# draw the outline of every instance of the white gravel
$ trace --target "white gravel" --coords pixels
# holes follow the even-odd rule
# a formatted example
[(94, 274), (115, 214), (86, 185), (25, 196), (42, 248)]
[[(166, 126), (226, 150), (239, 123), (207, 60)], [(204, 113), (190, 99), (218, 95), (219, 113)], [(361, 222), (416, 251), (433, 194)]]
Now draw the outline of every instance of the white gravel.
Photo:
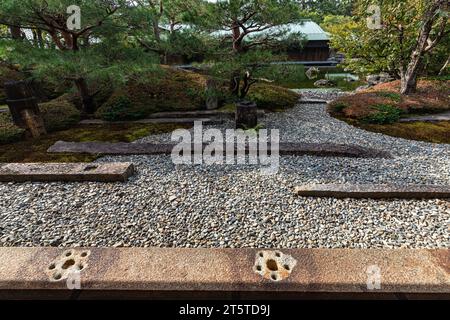
[[(366, 159), (302, 157), (282, 157), (279, 173), (273, 176), (261, 176), (258, 166), (174, 166), (169, 156), (140, 156), (104, 157), (98, 161), (133, 161), (137, 166), (138, 174), (127, 183), (52, 183), (0, 184), (0, 246), (152, 246), (175, 247), (213, 247), (348, 248), (449, 248), (450, 200), (394, 200), (390, 201), (300, 198), (293, 195), (293, 187), (306, 183), (389, 183), (450, 184), (450, 146), (403, 140), (360, 130), (328, 116), (323, 105), (300, 105), (285, 113), (269, 114), (265, 121), (266, 127), (280, 129), (282, 141), (351, 143), (390, 151), (396, 159)], [(170, 135), (149, 136), (141, 141), (168, 141)], [(226, 123), (222, 127), (232, 127), (232, 123)]]

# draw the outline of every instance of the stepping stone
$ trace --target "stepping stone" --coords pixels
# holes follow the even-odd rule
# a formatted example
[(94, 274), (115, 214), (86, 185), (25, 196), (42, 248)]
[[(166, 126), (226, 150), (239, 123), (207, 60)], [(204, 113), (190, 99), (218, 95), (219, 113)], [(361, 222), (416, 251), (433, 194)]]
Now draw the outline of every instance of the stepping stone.
[(221, 124), (224, 122), (221, 120), (205, 118), (156, 118), (154, 119), (145, 119), (134, 121), (117, 121), (111, 122), (97, 119), (87, 120), (83, 120), (78, 124), (85, 125), (104, 125), (125, 124), (182, 124), (193, 125), (195, 121), (201, 121), (205, 125), (216, 125)]
[(428, 115), (413, 117), (400, 119), (399, 122), (405, 123), (412, 122), (433, 122), (446, 121), (450, 121), (450, 112), (446, 112), (444, 113), (436, 114), (432, 115)]
[(87, 181), (98, 182), (126, 182), (135, 172), (133, 163), (9, 163), (0, 165), (0, 182), (83, 182)]
[(295, 195), (306, 197), (318, 197), (341, 198), (356, 198), (379, 199), (389, 199), (393, 198), (398, 199), (427, 199), (450, 198), (450, 186), (445, 185), (441, 186), (435, 185), (408, 185), (404, 186), (392, 185), (377, 185), (365, 184), (361, 185), (343, 184), (311, 184), (295, 187)]
[[(173, 149), (176, 144), (170, 143), (164, 144), (142, 143), (119, 143), (97, 142), (72, 142), (58, 141), (46, 151), (50, 153), (81, 153), (103, 155), (140, 155), (144, 154), (151, 155), (157, 155), (159, 154), (170, 155)], [(319, 144), (308, 143), (279, 143), (279, 155), (288, 155), (299, 156), (308, 155), (324, 157), (343, 157), (366, 158), (391, 158), (390, 154), (384, 151), (357, 146), (347, 145)], [(270, 150), (270, 144), (267, 149)], [(192, 152), (195, 149), (191, 147)], [(206, 143), (203, 147), (206, 147)]]

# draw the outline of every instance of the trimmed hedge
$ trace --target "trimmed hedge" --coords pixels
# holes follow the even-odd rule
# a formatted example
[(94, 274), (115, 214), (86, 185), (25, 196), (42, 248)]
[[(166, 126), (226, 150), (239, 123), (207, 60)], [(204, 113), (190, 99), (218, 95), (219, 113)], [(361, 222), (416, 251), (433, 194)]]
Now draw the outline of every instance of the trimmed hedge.
[(276, 111), (285, 110), (294, 107), (298, 102), (300, 95), (291, 90), (281, 87), (272, 85), (264, 84), (257, 84), (250, 88), (248, 95), (248, 100), (251, 100), (257, 103), (258, 108), (259, 108), (271, 111)]
[(149, 116), (150, 114), (163, 111), (178, 111), (199, 110), (205, 108), (205, 89), (206, 79), (201, 75), (191, 72), (169, 68), (164, 68), (160, 74), (141, 74), (138, 79), (132, 79), (124, 86), (116, 90), (108, 100), (97, 111), (96, 116), (102, 119), (110, 121), (133, 120), (141, 119)]
[(39, 106), (47, 131), (49, 132), (67, 129), (75, 125), (79, 122), (81, 118), (81, 113), (70, 101), (59, 98), (46, 103), (41, 103)]

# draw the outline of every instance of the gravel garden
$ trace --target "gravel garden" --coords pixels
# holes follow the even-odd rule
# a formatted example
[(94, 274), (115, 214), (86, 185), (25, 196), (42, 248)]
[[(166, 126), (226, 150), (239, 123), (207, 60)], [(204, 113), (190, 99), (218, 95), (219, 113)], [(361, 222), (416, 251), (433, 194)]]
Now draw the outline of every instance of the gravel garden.
[[(146, 247), (150, 246), (171, 247), (206, 247), (353, 248), (446, 248), (449, 244), (450, 200), (368, 200), (296, 197), (292, 192), (296, 185), (308, 183), (356, 183), (429, 184), (448, 185), (450, 181), (450, 145), (406, 140), (359, 129), (329, 116), (326, 104), (299, 104), (284, 113), (268, 113), (263, 122), (266, 128), (280, 129), (281, 141), (324, 142), (353, 144), (390, 151), (394, 159), (321, 158), (312, 156), (285, 156), (280, 159), (280, 171), (274, 176), (261, 175), (258, 166), (244, 165), (205, 166), (185, 165), (174, 166), (169, 156), (111, 156), (100, 158), (98, 162), (129, 161), (135, 163), (138, 173), (126, 183), (50, 183), (0, 184), (0, 246), (51, 246)], [(149, 135), (135, 142), (170, 142), (170, 134)], [(304, 97), (317, 97), (317, 91), (303, 92)], [(234, 128), (231, 121), (220, 125), (221, 129)], [(328, 97), (326, 92), (320, 92), (320, 98)], [(330, 99), (334, 99), (337, 93), (331, 93)]]

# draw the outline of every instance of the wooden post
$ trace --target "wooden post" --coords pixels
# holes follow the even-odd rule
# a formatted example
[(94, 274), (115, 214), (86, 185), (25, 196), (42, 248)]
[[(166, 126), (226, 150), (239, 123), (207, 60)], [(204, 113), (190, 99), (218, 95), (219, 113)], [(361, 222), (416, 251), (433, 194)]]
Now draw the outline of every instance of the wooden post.
[(7, 99), (6, 101), (13, 119), (14, 124), (27, 130), (33, 138), (36, 138), (47, 133), (39, 109), (36, 98), (33, 96), (33, 92), (30, 86), (24, 81), (5, 82), (5, 88)]

